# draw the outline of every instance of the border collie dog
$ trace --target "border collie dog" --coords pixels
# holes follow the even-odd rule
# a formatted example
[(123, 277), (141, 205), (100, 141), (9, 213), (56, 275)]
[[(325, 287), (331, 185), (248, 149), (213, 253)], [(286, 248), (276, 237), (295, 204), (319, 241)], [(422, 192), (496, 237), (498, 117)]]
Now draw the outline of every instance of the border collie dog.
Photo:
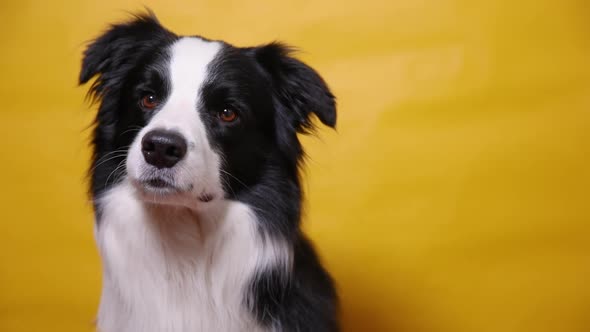
[(309, 133), (313, 128), (312, 113), (324, 124), (334, 128), (336, 121), (335, 99), (324, 81), (312, 68), (292, 57), (289, 47), (279, 43), (244, 48), (196, 36), (179, 36), (163, 28), (152, 13), (135, 16), (128, 22), (113, 25), (90, 44), (84, 52), (79, 82), (83, 84), (95, 78), (88, 95), (99, 104), (92, 139), (93, 155), (90, 173), (90, 188), (95, 210), (95, 234), (103, 264), (103, 285), (97, 321), (98, 329), (103, 332), (226, 331), (337, 331), (337, 297), (332, 280), (321, 264), (312, 246), (300, 230), (302, 196), (299, 175), (303, 152), (296, 133)]

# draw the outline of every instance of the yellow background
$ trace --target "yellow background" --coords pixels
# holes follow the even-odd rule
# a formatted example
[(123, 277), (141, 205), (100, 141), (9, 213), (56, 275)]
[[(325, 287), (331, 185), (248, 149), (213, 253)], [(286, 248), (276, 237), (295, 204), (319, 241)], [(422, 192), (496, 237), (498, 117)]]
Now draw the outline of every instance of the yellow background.
[[(279, 39), (303, 48), (302, 58), (321, 72), (339, 98), (338, 132), (323, 130), (319, 139), (304, 138), (311, 157), (305, 188), (308, 194), (306, 227), (340, 286), (344, 331), (434, 331), (439, 332), (590, 331), (590, 6), (587, 1), (454, 1), (450, 0), (330, 1), (145, 1), (171, 30), (185, 34), (200, 34), (245, 46)], [(86, 89), (75, 87), (83, 44), (103, 30), (108, 23), (128, 17), (126, 12), (143, 8), (139, 1), (13, 1), (0, 2), (0, 331), (89, 331), (99, 296), (100, 266), (92, 235), (92, 216), (83, 176), (89, 159), (86, 128), (94, 113), (83, 100)]]

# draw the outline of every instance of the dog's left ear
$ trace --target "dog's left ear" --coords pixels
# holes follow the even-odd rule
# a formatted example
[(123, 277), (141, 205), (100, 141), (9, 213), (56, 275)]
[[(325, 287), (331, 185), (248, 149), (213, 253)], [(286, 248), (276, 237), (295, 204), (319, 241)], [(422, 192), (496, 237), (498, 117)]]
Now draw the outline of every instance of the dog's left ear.
[(254, 48), (255, 55), (258, 62), (270, 76), (273, 89), (280, 108), (279, 112), (281, 117), (285, 117), (280, 121), (287, 121), (292, 129), (298, 132), (308, 132), (313, 126), (310, 116), (313, 112), (324, 125), (334, 128), (336, 124), (336, 107), (335, 98), (325, 82), (315, 70), (292, 56), (292, 48), (277, 42)]

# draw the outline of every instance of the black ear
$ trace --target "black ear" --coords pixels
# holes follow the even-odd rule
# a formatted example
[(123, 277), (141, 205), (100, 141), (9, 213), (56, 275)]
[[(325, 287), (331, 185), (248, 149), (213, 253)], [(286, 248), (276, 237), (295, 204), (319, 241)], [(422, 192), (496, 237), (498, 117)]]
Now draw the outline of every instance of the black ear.
[(294, 130), (305, 133), (314, 127), (310, 119), (310, 114), (315, 114), (323, 124), (334, 128), (336, 124), (336, 107), (335, 98), (324, 81), (316, 71), (307, 65), (291, 56), (293, 49), (277, 42), (254, 48), (257, 60), (270, 76), (274, 91), (279, 102), (286, 112), (287, 119)]
[(96, 39), (88, 46), (83, 55), (82, 66), (79, 78), (79, 84), (84, 84), (97, 75), (99, 75), (89, 92), (95, 96), (100, 96), (110, 88), (122, 82), (126, 74), (133, 68), (134, 60), (154, 47), (156, 42), (176, 38), (173, 34), (162, 27), (152, 12), (147, 14), (137, 15), (134, 19), (126, 23), (113, 25), (102, 35)]

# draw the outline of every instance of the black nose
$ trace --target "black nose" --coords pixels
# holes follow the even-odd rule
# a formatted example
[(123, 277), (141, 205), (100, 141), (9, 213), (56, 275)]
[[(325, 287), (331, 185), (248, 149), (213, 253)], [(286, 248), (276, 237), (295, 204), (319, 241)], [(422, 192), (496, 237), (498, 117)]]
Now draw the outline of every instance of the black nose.
[(142, 152), (147, 163), (148, 163), (160, 169), (172, 167), (186, 155), (187, 145), (185, 140), (179, 133), (162, 130), (154, 130), (145, 134), (142, 140)]

